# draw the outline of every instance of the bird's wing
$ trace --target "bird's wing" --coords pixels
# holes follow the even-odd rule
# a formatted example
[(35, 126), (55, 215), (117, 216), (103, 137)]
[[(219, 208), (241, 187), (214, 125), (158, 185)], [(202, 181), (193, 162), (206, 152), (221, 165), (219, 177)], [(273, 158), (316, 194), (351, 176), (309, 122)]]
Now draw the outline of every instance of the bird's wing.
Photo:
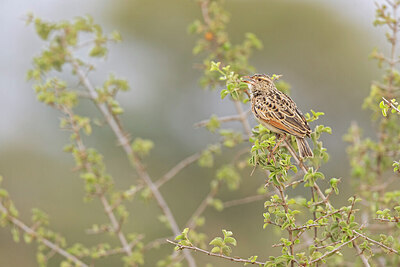
[(303, 138), (310, 135), (311, 131), (305, 118), (302, 113), (298, 110), (296, 105), (292, 99), (289, 96), (279, 91), (277, 92), (272, 92), (254, 97), (253, 102), (253, 111), (258, 119), (286, 133), (299, 137)]

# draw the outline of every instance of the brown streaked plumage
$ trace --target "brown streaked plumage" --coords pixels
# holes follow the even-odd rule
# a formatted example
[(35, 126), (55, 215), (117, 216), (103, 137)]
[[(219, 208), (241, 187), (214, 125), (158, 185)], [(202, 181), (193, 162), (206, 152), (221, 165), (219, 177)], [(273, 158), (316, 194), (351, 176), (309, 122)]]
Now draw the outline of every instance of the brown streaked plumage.
[(270, 130), (276, 133), (293, 135), (296, 139), (298, 145), (300, 156), (303, 158), (312, 157), (313, 153), (308, 144), (304, 139), (310, 137), (311, 131), (309, 126), (305, 118), (292, 99), (284, 93), (276, 89), (274, 82), (270, 77), (264, 74), (256, 74), (252, 76), (247, 76), (245, 81), (248, 85), (251, 93), (252, 112), (261, 124)]

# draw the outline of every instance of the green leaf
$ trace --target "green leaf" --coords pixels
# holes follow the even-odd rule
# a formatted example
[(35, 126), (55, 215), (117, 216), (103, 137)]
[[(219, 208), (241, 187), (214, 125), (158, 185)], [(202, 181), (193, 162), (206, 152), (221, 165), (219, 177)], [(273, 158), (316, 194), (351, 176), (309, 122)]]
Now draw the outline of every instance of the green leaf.
[(134, 152), (138, 153), (141, 156), (145, 156), (149, 154), (150, 150), (154, 147), (154, 143), (150, 140), (149, 139), (135, 138), (131, 146)]
[(221, 95), (221, 99), (224, 99), (229, 93), (230, 92), (226, 89), (222, 89), (224, 90), (221, 90), (220, 97)]
[(217, 172), (216, 176), (218, 180), (221, 180), (225, 182), (230, 190), (234, 190), (238, 188), (240, 181), (240, 176), (233, 165), (224, 165), (218, 169)]
[(231, 237), (225, 237), (224, 239), (224, 243), (229, 244), (231, 244), (235, 246), (237, 245), (237, 242), (235, 238)]
[(227, 256), (228, 256), (230, 255), (232, 251), (231, 247), (227, 246), (222, 246), (222, 247), (221, 249), (223, 254)]
[(115, 31), (114, 30), (111, 34), (111, 39), (115, 41), (116, 42), (120, 42), (122, 41), (122, 37), (120, 33), (121, 32)]
[(214, 247), (211, 251), (211, 253), (215, 253), (219, 254), (221, 250), (220, 247)]
[(220, 70), (220, 66), (221, 62), (217, 62), (217, 63), (213, 61), (211, 61), (211, 64), (210, 71), (218, 71)]
[(211, 245), (212, 245), (220, 247), (223, 245), (223, 239), (220, 237), (216, 237), (208, 244)]
[(224, 236), (224, 237), (228, 237), (233, 235), (233, 232), (232, 231), (228, 231), (223, 229), (222, 231)]
[(206, 123), (206, 128), (211, 132), (215, 132), (217, 129), (221, 127), (221, 124), (217, 116), (216, 115), (212, 115), (207, 124)]
[(107, 53), (107, 48), (99, 45), (97, 45), (93, 47), (89, 53), (90, 56), (93, 57), (104, 57)]
[(15, 226), (11, 228), (11, 231), (14, 242), (18, 243), (20, 239), (20, 233), (18, 229), (19, 228), (16, 228)]

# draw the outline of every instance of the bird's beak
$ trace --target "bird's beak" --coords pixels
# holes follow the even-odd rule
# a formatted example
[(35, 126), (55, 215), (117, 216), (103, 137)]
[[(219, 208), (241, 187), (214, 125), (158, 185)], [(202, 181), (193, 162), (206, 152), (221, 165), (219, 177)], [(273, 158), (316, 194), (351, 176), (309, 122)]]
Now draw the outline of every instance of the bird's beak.
[(249, 84), (254, 85), (254, 81), (252, 80), (250, 76), (243, 76), (242, 78), (243, 80), (242, 81)]

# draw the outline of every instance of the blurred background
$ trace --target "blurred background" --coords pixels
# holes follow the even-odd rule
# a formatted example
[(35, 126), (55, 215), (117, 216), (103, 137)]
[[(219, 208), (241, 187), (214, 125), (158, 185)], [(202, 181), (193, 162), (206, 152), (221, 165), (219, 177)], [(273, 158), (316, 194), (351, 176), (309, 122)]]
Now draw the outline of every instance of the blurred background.
[[(214, 114), (223, 116), (235, 113), (233, 105), (228, 99), (220, 100), (219, 91), (202, 90), (197, 82), (202, 73), (192, 66), (202, 61), (202, 57), (191, 55), (197, 37), (187, 35), (187, 25), (202, 16), (195, 0), (175, 0), (53, 1), (49, 0), (23, 1), (1, 0), (0, 5), (0, 175), (4, 176), (3, 186), (9, 191), (22, 217), (28, 223), (32, 207), (39, 207), (50, 215), (51, 228), (66, 235), (69, 244), (80, 242), (89, 245), (105, 240), (115, 242), (113, 238), (106, 236), (85, 236), (85, 230), (95, 223), (108, 222), (98, 201), (82, 204), (84, 194), (79, 174), (72, 171), (74, 164), (70, 155), (62, 152), (62, 146), (68, 142), (68, 133), (60, 131), (58, 126), (60, 114), (37, 101), (30, 83), (25, 81), (25, 73), (30, 68), (32, 56), (37, 55), (44, 44), (36, 35), (32, 27), (25, 27), (24, 17), (29, 10), (44, 19), (59, 20), (89, 14), (108, 32), (117, 29), (122, 33), (123, 43), (111, 46), (107, 61), (93, 61), (98, 70), (89, 76), (95, 84), (101, 85), (110, 71), (129, 80), (132, 90), (119, 96), (125, 111), (122, 120), (133, 136), (152, 139), (156, 147), (145, 161), (153, 178), (158, 178), (183, 158), (220, 139), (204, 129), (194, 129), (193, 124)], [(333, 133), (322, 138), (332, 158), (322, 169), (327, 178), (343, 177), (341, 187), (344, 198), (334, 200), (343, 203), (352, 195), (346, 152), (342, 138), (353, 120), (366, 129), (371, 129), (368, 112), (361, 110), (362, 101), (368, 94), (371, 81), (379, 79), (381, 72), (368, 57), (374, 46), (386, 50), (382, 29), (373, 28), (374, 12), (374, 0), (303, 1), (277, 0), (228, 0), (225, 7), (231, 14), (228, 31), (234, 43), (242, 41), (246, 32), (253, 32), (263, 41), (264, 49), (256, 52), (250, 61), (260, 73), (283, 74), (285, 80), (292, 85), (291, 95), (304, 113), (312, 109), (326, 113), (318, 122), (332, 127)], [(232, 229), (239, 243), (233, 254), (244, 257), (257, 254), (262, 259), (279, 251), (269, 246), (280, 237), (272, 235), (271, 228), (263, 231), (263, 202), (259, 201), (251, 204), (229, 208), (220, 213), (211, 208), (206, 211), (206, 225), (199, 230), (207, 232), (209, 238), (221, 234), (220, 229)], [(161, 189), (180, 226), (186, 222), (208, 192), (210, 179), (215, 175), (215, 169), (202, 169), (194, 164)], [(105, 161), (118, 189), (125, 189), (137, 179), (110, 130), (105, 128), (95, 128), (95, 134), (87, 141), (106, 155)], [(124, 231), (129, 232), (146, 232), (145, 242), (171, 234), (157, 219), (161, 212), (154, 202), (135, 201), (128, 207), (131, 215)], [(0, 228), (0, 266), (36, 266), (35, 246), (13, 242), (9, 228)], [(250, 176), (246, 169), (240, 190), (233, 192), (223, 191), (219, 198), (226, 200), (252, 195), (265, 179), (260, 175)], [(155, 262), (173, 249), (168, 244), (146, 255), (146, 266), (154, 266)], [(230, 266), (231, 263), (196, 254), (200, 266), (212, 261), (215, 266)], [(102, 266), (118, 266), (121, 262), (115, 256)], [(95, 114), (96, 109), (88, 103), (81, 111)], [(229, 162), (223, 153), (216, 163)], [(233, 122), (229, 127), (238, 128)]]

